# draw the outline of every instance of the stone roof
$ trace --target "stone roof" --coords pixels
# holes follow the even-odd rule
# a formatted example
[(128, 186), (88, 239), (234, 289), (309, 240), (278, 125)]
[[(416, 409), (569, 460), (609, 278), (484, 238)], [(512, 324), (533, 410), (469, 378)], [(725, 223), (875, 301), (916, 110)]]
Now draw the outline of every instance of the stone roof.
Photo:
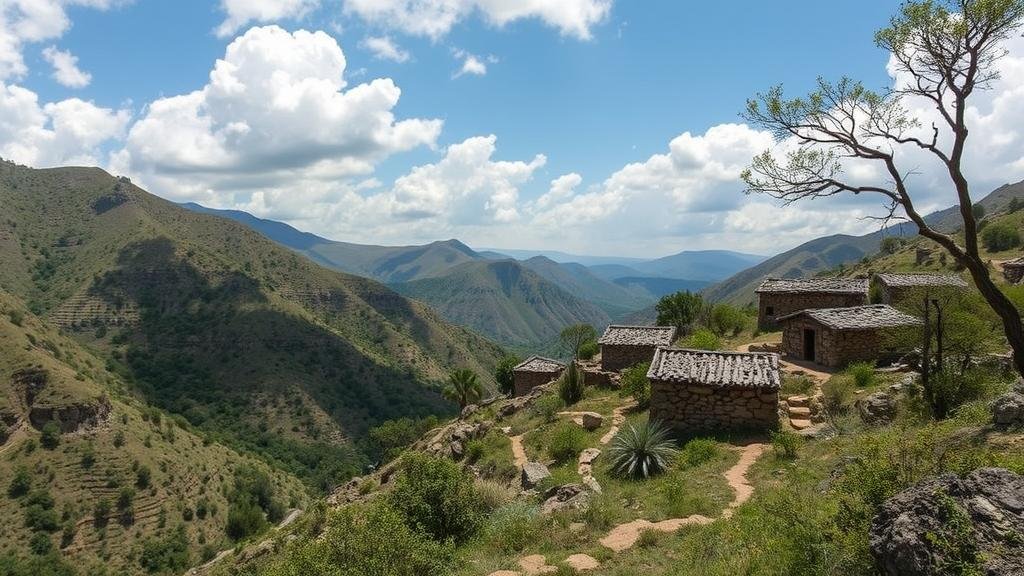
[(819, 278), (768, 278), (754, 291), (758, 293), (825, 293), (848, 294), (867, 294), (869, 287), (869, 280), (862, 278), (817, 277)]
[(662, 347), (657, 350), (647, 375), (649, 379), (672, 382), (720, 387), (732, 387), (778, 389), (781, 385), (778, 355), (773, 353), (751, 353), (695, 350)]
[(534, 355), (513, 368), (514, 371), (526, 372), (549, 373), (561, 372), (566, 365), (556, 360)]
[(1015, 259), (1004, 262), (1002, 265), (1004, 269), (1008, 267), (1015, 268), (1024, 267), (1024, 257), (1020, 257)]
[(876, 275), (876, 278), (883, 284), (890, 287), (905, 288), (924, 287), (945, 287), (968, 288), (968, 283), (959, 276), (950, 274), (932, 274), (914, 273), (910, 274), (890, 273), (881, 273)]
[(921, 324), (921, 319), (902, 312), (890, 306), (880, 304), (843, 308), (813, 309), (803, 310), (778, 318), (776, 322), (783, 322), (801, 316), (806, 316), (827, 327), (837, 330), (862, 330), (879, 329), (912, 326)]
[(602, 345), (652, 346), (670, 346), (674, 341), (676, 334), (676, 328), (668, 326), (638, 326), (610, 325), (598, 341)]

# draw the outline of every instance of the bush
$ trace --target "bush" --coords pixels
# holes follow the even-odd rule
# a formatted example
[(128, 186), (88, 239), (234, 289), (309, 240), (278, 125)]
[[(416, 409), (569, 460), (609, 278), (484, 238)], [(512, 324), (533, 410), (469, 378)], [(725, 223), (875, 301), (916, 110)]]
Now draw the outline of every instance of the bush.
[(720, 350), (721, 344), (719, 337), (713, 332), (705, 328), (701, 328), (693, 332), (686, 340), (686, 347), (698, 350)]
[(98, 527), (102, 527), (106, 525), (110, 514), (111, 508), (109, 500), (105, 498), (100, 498), (95, 504), (93, 510), (94, 522)]
[(532, 411), (535, 415), (539, 416), (546, 422), (550, 422), (554, 421), (558, 413), (565, 405), (560, 396), (550, 395), (544, 395), (535, 401)]
[(151, 481), (151, 471), (149, 467), (145, 465), (141, 465), (136, 471), (136, 479), (135, 483), (138, 488), (142, 489), (149, 488)]
[(782, 376), (782, 386), (780, 391), (783, 396), (800, 394), (801, 395), (807, 395), (813, 392), (815, 387), (815, 382), (806, 376), (784, 373)]
[(512, 395), (514, 391), (514, 374), (513, 369), (521, 362), (520, 357), (509, 355), (502, 358), (497, 365), (495, 369), (495, 377), (500, 392), (507, 395)]
[(234, 540), (239, 541), (264, 532), (269, 526), (263, 511), (251, 498), (246, 497), (237, 500), (229, 506), (225, 530), (228, 536)]
[(18, 498), (28, 493), (31, 488), (32, 482), (32, 476), (28, 469), (24, 466), (18, 466), (12, 479), (8, 487), (8, 496), (12, 498)]
[(437, 541), (451, 540), (461, 543), (476, 533), (482, 521), (483, 513), (483, 503), (476, 491), (472, 478), (465, 473), (459, 465), (449, 460), (411, 452), (403, 457), (400, 474), (387, 498), (391, 507), (404, 517), (410, 527), (428, 534)]
[(772, 431), (771, 436), (772, 444), (777, 454), (787, 458), (795, 458), (798, 454), (800, 448), (803, 442), (803, 438), (797, 434), (786, 430), (781, 431)]
[(40, 443), (42, 447), (49, 450), (53, 450), (59, 445), (61, 433), (61, 430), (57, 422), (51, 420), (44, 425), (41, 431)]
[(515, 501), (495, 511), (490, 517), (484, 532), (484, 538), (490, 545), (502, 551), (510, 554), (520, 552), (536, 539), (542, 517), (537, 507), (525, 502)]
[(574, 423), (570, 422), (563, 422), (558, 424), (550, 434), (550, 441), (548, 447), (548, 452), (553, 459), (560, 463), (568, 462), (576, 458), (585, 447), (587, 438), (584, 430)]
[(499, 509), (509, 503), (515, 496), (508, 486), (502, 483), (483, 479), (478, 479), (475, 483), (475, 488), (485, 510), (492, 511)]
[(982, 241), (986, 249), (992, 252), (998, 252), (1017, 247), (1021, 244), (1021, 240), (1019, 231), (1009, 223), (999, 222), (986, 227), (981, 233)]
[(833, 416), (845, 414), (854, 391), (854, 382), (850, 379), (833, 377), (826, 382), (822, 387), (822, 399), (823, 405), (827, 413)]
[(652, 421), (642, 425), (628, 424), (616, 434), (609, 447), (608, 452), (613, 474), (621, 477), (644, 478), (661, 473), (666, 469), (677, 452), (668, 429), (657, 422)]
[(933, 416), (938, 419), (946, 418), (959, 407), (967, 403), (989, 396), (1000, 388), (1002, 383), (998, 375), (981, 368), (973, 368), (960, 373), (950, 369), (931, 374), (929, 384), (923, 392), (924, 398), (928, 405)]
[(680, 451), (676, 460), (678, 466), (685, 469), (696, 467), (713, 460), (719, 457), (722, 451), (718, 444), (714, 440), (700, 438), (696, 438), (687, 442)]
[(153, 538), (144, 542), (139, 557), (140, 566), (150, 573), (180, 573), (189, 568), (191, 561), (189, 550), (189, 541), (183, 525), (179, 525), (175, 530), (163, 538)]
[(570, 363), (559, 379), (558, 388), (559, 396), (566, 406), (572, 405), (582, 399), (584, 392), (584, 381), (583, 376), (574, 363)]
[(865, 389), (874, 385), (877, 380), (873, 363), (867, 362), (858, 362), (849, 365), (844, 372), (853, 379), (854, 384), (857, 389)]
[(720, 336), (734, 336), (744, 330), (748, 323), (748, 319), (746, 315), (740, 308), (727, 304), (721, 303), (714, 306), (711, 311), (709, 328), (716, 334)]
[(883, 238), (880, 244), (880, 253), (890, 255), (894, 254), (905, 244), (905, 240), (902, 238), (894, 236), (888, 236)]
[(623, 371), (621, 378), (620, 396), (632, 396), (638, 406), (642, 409), (646, 408), (649, 404), (650, 398), (650, 383), (647, 377), (647, 374), (650, 367), (650, 362), (635, 365)]
[(81, 466), (85, 469), (91, 469), (95, 463), (95, 451), (91, 442), (86, 444), (82, 447), (81, 456)]
[(590, 360), (599, 352), (600, 348), (597, 342), (593, 340), (582, 343), (579, 349), (579, 359), (584, 360)]
[(41, 532), (37, 532), (30, 538), (29, 547), (33, 554), (40, 556), (46, 555), (53, 551), (53, 546), (51, 538), (48, 534)]

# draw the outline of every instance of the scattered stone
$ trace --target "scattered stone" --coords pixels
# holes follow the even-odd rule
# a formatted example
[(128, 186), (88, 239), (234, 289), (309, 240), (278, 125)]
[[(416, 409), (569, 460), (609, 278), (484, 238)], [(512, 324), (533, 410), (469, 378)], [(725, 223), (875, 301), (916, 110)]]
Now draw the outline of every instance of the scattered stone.
[(478, 411), (479, 407), (475, 404), (471, 404), (464, 407), (462, 411), (460, 417), (462, 420), (466, 419)]
[(945, 549), (934, 544), (935, 535), (949, 535), (950, 503), (970, 520), (970, 537), (977, 548), (982, 565), (980, 572), (989, 576), (1024, 575), (1024, 476), (1000, 468), (981, 468), (964, 478), (948, 475), (928, 479), (896, 495), (884, 503), (878, 515), (873, 519), (870, 531), (870, 549), (880, 569), (889, 576), (931, 576), (945, 573)]
[(586, 571), (596, 569), (601, 565), (597, 560), (590, 556), (585, 554), (574, 554), (565, 559), (565, 564), (577, 571)]
[(791, 406), (788, 411), (788, 413), (791, 418), (804, 419), (810, 419), (811, 413), (811, 409), (808, 407), (795, 406)]
[(790, 422), (791, 425), (795, 430), (800, 431), (812, 427), (813, 423), (809, 420), (803, 419), (791, 419)]
[(521, 480), (521, 484), (524, 489), (531, 489), (537, 486), (543, 480), (551, 476), (550, 472), (544, 464), (537, 462), (528, 462), (522, 467)]
[(559, 511), (571, 509), (578, 510), (585, 510), (589, 507), (590, 495), (585, 486), (581, 484), (565, 484), (548, 490), (545, 494), (546, 499), (542, 507), (543, 514), (550, 514)]
[(449, 445), (448, 449), (453, 459), (458, 460), (462, 458), (464, 454), (464, 446), (461, 441), (453, 440)]
[(797, 432), (798, 435), (808, 439), (828, 439), (835, 436), (835, 431), (832, 426), (824, 422), (816, 423), (806, 428), (800, 429)]
[(895, 418), (897, 411), (897, 402), (895, 398), (886, 392), (875, 392), (857, 401), (856, 404), (859, 414), (864, 422), (870, 424), (885, 424), (890, 422)]
[(582, 415), (582, 425), (586, 430), (591, 431), (598, 429), (603, 425), (603, 418), (600, 414), (593, 412), (584, 412)]
[(788, 406), (795, 407), (805, 407), (809, 406), (810, 397), (803, 395), (791, 395), (786, 400)]
[(1010, 392), (1001, 396), (994, 401), (991, 406), (991, 410), (994, 424), (1001, 426), (1021, 425), (1024, 424), (1024, 393), (1014, 392)]
[(518, 562), (527, 576), (534, 576), (557, 572), (557, 567), (548, 565), (544, 556), (538, 554), (524, 557)]
[(583, 478), (583, 484), (589, 489), (593, 492), (597, 494), (602, 494), (603, 492), (602, 488), (597, 480), (591, 475), (588, 475)]

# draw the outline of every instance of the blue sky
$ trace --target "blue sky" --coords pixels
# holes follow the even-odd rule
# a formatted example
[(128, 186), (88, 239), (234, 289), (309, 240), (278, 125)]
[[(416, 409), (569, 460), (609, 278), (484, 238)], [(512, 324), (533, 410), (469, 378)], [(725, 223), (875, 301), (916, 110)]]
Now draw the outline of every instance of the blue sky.
[[(207, 2), (88, 0), (38, 0), (64, 13), (68, 24), (17, 42), (25, 68), (1, 78), (8, 92), (18, 87), (36, 95), (42, 125), (52, 136), (25, 146), (30, 130), (0, 136), (0, 155), (37, 166), (88, 161), (124, 174), (166, 198), (248, 210), (338, 239), (382, 243), (413, 243), (454, 236), (476, 245), (627, 255), (660, 255), (692, 248), (734, 248), (767, 254), (829, 231), (861, 232), (873, 224), (857, 221), (875, 205), (852, 201), (838, 206), (846, 217), (823, 221), (808, 209), (780, 212), (772, 232), (758, 231), (751, 218), (779, 208), (745, 199), (735, 176), (748, 157), (772, 143), (743, 125), (738, 115), (747, 97), (780, 82), (791, 92), (807, 92), (818, 75), (855, 77), (880, 90), (893, 83), (886, 69), (888, 55), (874, 46), (871, 35), (891, 17), (897, 2), (716, 2), (570, 0), (551, 10), (515, 0), (457, 0), (457, 14), (409, 15), (405, 0), (271, 0)], [(344, 66), (336, 97), (375, 79), (388, 79), (402, 92), (396, 103), (388, 86), (376, 85), (375, 97), (387, 102), (352, 108), (360, 119), (388, 113), (393, 118), (372, 124), (346, 117), (329, 124), (315, 121), (343, 103), (321, 94), (305, 112), (303, 98), (287, 115), (265, 116), (259, 102), (232, 102), (210, 74), (219, 59), (244, 68), (225, 53), (231, 44), (258, 60), (235, 83), (284, 72), (298, 86), (298, 74), (331, 75)], [(58, 81), (53, 74), (54, 51), (72, 55), (89, 80)], [(316, 70), (281, 55), (309, 49), (331, 52)], [(94, 138), (63, 136), (64, 117), (93, 118), (96, 124), (81, 124)], [(74, 98), (93, 108), (61, 116), (57, 104)], [(385, 38), (397, 52), (381, 58), (368, 45)], [(304, 139), (300, 129), (281, 135), (306, 121), (326, 134)], [(180, 131), (182, 115), (209, 125)], [(324, 31), (330, 38), (294, 35), (297, 30)], [(8, 29), (31, 16), (6, 14)], [(428, 33), (415, 27), (433, 18), (440, 23)], [(294, 93), (265, 87), (268, 99)], [(200, 102), (184, 103), (174, 97), (196, 93)], [(289, 164), (265, 170), (269, 157)], [(234, 14), (239, 20), (227, 31), (222, 24)], [(399, 130), (404, 120), (423, 121)], [(472, 57), (471, 72), (458, 74)], [(373, 12), (390, 3), (389, 13)], [(156, 112), (164, 102), (172, 112)]]

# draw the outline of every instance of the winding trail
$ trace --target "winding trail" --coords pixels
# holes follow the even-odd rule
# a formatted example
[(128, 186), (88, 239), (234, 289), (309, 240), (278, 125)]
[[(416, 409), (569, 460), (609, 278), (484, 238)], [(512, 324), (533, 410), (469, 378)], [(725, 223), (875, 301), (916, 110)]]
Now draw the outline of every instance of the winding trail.
[(626, 419), (626, 413), (634, 409), (637, 405), (635, 401), (631, 401), (613, 409), (612, 415), (611, 428), (598, 442), (602, 445), (607, 445), (615, 436)]
[(515, 466), (521, 469), (527, 464), (528, 460), (522, 441), (524, 434), (509, 437), (511, 444), (511, 449)]

